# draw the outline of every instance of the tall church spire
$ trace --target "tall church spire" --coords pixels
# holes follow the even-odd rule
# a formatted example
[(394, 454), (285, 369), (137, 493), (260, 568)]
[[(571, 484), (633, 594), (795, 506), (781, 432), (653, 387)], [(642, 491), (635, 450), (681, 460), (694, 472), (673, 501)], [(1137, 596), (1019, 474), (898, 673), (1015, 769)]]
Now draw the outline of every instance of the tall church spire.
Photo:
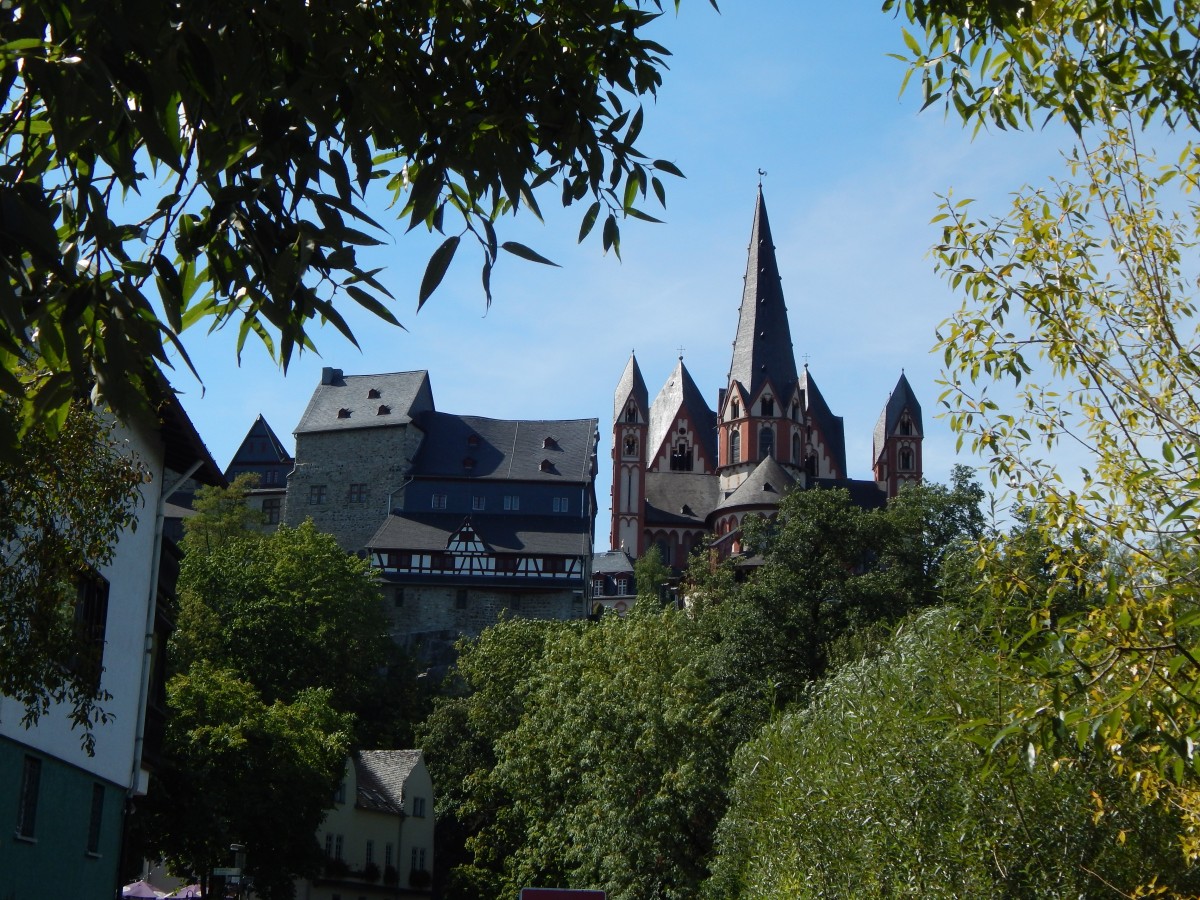
[(755, 209), (739, 322), (729, 374), (729, 383), (740, 382), (749, 399), (754, 399), (768, 379), (780, 394), (788, 395), (798, 378), (786, 309), (768, 217), (760, 184)]

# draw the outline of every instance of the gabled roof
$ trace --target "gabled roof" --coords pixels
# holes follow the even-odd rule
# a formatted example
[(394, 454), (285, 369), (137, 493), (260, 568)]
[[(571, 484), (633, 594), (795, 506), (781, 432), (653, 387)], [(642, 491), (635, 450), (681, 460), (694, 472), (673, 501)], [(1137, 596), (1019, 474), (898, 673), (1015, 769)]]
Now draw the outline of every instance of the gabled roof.
[(698, 473), (660, 472), (646, 472), (646, 525), (675, 525), (687, 527), (703, 527), (706, 517), (719, 501), (719, 477)]
[(156, 414), (158, 431), (164, 446), (164, 464), (167, 469), (178, 474), (184, 474), (198, 464), (191, 477), (200, 484), (223, 487), (227, 485), (226, 479), (209, 452), (204, 442), (183, 407), (178, 395), (161, 373), (156, 370), (154, 382), (149, 389), (157, 402)]
[[(525, 514), (489, 514), (471, 513), (470, 521), (477, 538), (494, 552), (578, 556), (589, 555), (591, 551), (590, 521), (586, 517)], [(398, 551), (445, 552), (452, 537), (460, 531), (465, 517), (460, 513), (399, 513), (389, 515), (366, 545), (372, 551)]]
[(789, 473), (771, 456), (759, 463), (742, 484), (729, 497), (719, 504), (716, 510), (725, 510), (742, 507), (752, 507), (756, 508), (778, 505), (783, 495), (797, 480)]
[(352, 754), (357, 786), (356, 807), (399, 815), (403, 813), (405, 782), (414, 769), (421, 762), (422, 750), (363, 750)]
[(755, 207), (742, 300), (728, 381), (741, 383), (751, 401), (757, 397), (763, 384), (769, 379), (778, 393), (786, 397), (798, 379), (786, 307), (767, 213), (760, 184)]
[(680, 357), (674, 370), (655, 399), (651, 407), (648, 433), (647, 460), (654, 459), (677, 416), (683, 411), (692, 424), (709, 460), (716, 462), (716, 416), (709, 407)]
[(806, 412), (812, 419), (813, 424), (821, 431), (829, 445), (837, 470), (844, 475), (847, 471), (843, 418), (833, 414), (818, 388), (806, 364), (800, 378), (800, 388), (806, 393)]
[(637, 402), (644, 414), (649, 409), (648, 391), (633, 352), (630, 357), (614, 394), (614, 422), (622, 421), (627, 403), (631, 396)]
[(873, 458), (878, 459), (882, 451), (887, 437), (896, 433), (903, 413), (907, 409), (914, 428), (914, 436), (923, 437), (923, 425), (921, 408), (903, 371), (882, 412), (875, 428), (873, 439)]
[(619, 574), (633, 575), (634, 569), (634, 562), (625, 550), (611, 550), (594, 554), (592, 560), (592, 569), (593, 575), (604, 575), (609, 576)]
[(343, 376), (340, 369), (326, 369), (294, 433), (298, 435), (304, 433), (349, 430), (407, 424), (420, 414), (435, 409), (427, 370), (373, 375)]
[(411, 474), (417, 477), (439, 477), (546, 482), (590, 482), (594, 477), (598, 419), (552, 420), (506, 420), (432, 412), (424, 413), (416, 423), (426, 435), (413, 462)]
[(259, 413), (226, 469), (225, 474), (226, 478), (232, 478), (234, 468), (252, 468), (267, 465), (294, 465), (294, 460), (263, 416)]

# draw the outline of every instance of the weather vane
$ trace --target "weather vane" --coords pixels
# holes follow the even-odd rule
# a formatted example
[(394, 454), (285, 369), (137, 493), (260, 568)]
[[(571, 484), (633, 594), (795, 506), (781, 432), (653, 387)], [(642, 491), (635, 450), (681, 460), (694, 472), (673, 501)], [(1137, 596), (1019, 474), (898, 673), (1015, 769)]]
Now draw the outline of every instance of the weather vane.
[(758, 168), (757, 172), (759, 176), (758, 184), (760, 188), (762, 184), (762, 178), (768, 174), (767, 171), (761, 168)]

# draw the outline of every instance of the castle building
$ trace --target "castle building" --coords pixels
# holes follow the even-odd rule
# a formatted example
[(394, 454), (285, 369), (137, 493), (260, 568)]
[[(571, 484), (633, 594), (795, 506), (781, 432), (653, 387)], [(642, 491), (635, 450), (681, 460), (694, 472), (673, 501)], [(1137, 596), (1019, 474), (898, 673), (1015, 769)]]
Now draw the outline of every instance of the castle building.
[(664, 563), (679, 571), (693, 549), (715, 534), (717, 550), (724, 556), (740, 552), (741, 524), (747, 515), (771, 515), (787, 490), (821, 487), (845, 487), (857, 503), (867, 508), (881, 506), (905, 484), (921, 480), (923, 426), (920, 405), (903, 373), (889, 397), (874, 431), (872, 480), (851, 479), (847, 465), (843, 420), (831, 411), (806, 364), (798, 371), (768, 216), (760, 185), (754, 213), (742, 301), (726, 386), (720, 389), (713, 411), (684, 365), (682, 357), (652, 403), (635, 356), (631, 355), (614, 394), (611, 546), (636, 558), (656, 546)]
[(295, 461), (264, 417), (260, 413), (250, 428), (224, 473), (226, 480), (232, 482), (238, 475), (250, 473), (259, 475), (258, 485), (249, 492), (245, 502), (263, 513), (263, 527), (267, 530), (274, 530), (281, 521), (288, 477), (294, 467)]
[(504, 614), (535, 618), (565, 619), (586, 617), (596, 510), (595, 485), (598, 420), (504, 420), (436, 411), (427, 371), (355, 376), (327, 367), (296, 429), (296, 461), (288, 479), (283, 522), (294, 526), (311, 517), (317, 528), (335, 536), (344, 550), (367, 557), (380, 576), (391, 615), (393, 637), (433, 665), (450, 661), (457, 637), (477, 634)]

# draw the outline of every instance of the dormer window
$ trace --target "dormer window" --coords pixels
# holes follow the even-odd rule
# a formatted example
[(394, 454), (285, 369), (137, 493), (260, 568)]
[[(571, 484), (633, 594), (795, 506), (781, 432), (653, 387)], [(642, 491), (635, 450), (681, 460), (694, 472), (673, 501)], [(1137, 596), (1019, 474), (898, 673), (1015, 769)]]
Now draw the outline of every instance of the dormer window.
[(540, 464), (539, 468), (541, 472), (553, 472), (554, 467), (550, 460), (546, 459), (543, 459)]
[(381, 397), (381, 393), (377, 388), (372, 388), (368, 390), (368, 399), (378, 399)]
[(390, 406), (386, 405), (380, 405), (377, 411), (377, 415), (390, 415), (391, 411)]
[(559, 445), (557, 443), (554, 438), (548, 436), (543, 439), (543, 449), (559, 449)]
[(341, 408), (338, 410), (337, 417), (340, 419), (346, 419), (350, 418), (351, 414), (350, 410), (346, 408)]
[(462, 463), (464, 470), (470, 471), (474, 469), (476, 462), (473, 457), (468, 456), (463, 459)]
[(477, 434), (471, 433), (467, 438), (467, 446), (473, 448), (479, 446), (480, 442), (480, 438)]

